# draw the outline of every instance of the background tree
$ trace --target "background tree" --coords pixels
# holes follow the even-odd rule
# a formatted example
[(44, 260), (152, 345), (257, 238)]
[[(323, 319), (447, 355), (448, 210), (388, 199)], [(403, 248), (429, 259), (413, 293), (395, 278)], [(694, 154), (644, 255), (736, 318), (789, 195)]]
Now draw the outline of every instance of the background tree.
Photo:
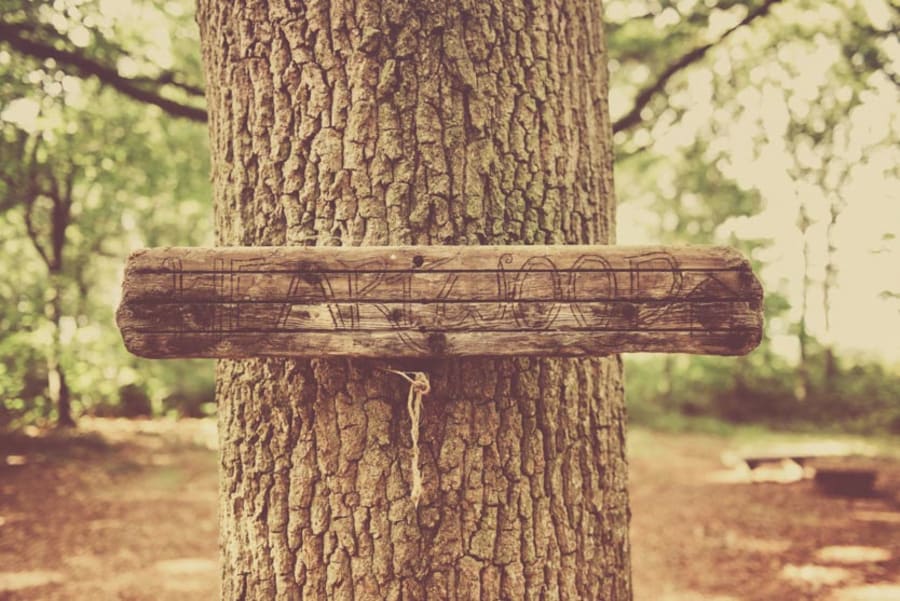
[[(665, 419), (658, 409), (667, 405), (679, 412), (785, 424), (799, 420), (852, 427), (848, 414), (883, 412), (881, 423), (896, 423), (900, 405), (889, 400), (898, 374), (868, 385), (865, 399), (859, 398), (860, 372), (885, 374), (865, 359), (845, 348), (836, 360), (832, 339), (839, 320), (846, 330), (847, 284), (838, 284), (837, 266), (885, 237), (877, 228), (855, 236), (848, 234), (851, 220), (897, 180), (896, 163), (885, 154), (897, 141), (896, 111), (898, 62), (890, 49), (900, 18), (897, 7), (886, 2), (845, 0), (829, 3), (789, 0), (778, 2), (610, 2), (605, 3), (610, 33), (612, 112), (617, 125), (617, 188), (620, 193), (620, 241), (634, 243), (658, 239), (666, 230), (682, 241), (737, 243), (748, 251), (762, 273), (766, 292), (768, 333), (759, 351), (733, 365), (708, 357), (628, 358), (629, 399), (635, 419)], [(801, 210), (806, 212), (806, 234), (793, 227)], [(846, 370), (855, 363), (855, 375), (840, 375), (842, 361)], [(887, 265), (873, 259), (870, 274)], [(881, 250), (896, 248), (890, 237)], [(802, 260), (804, 239), (809, 260)], [(648, 97), (644, 90), (664, 91)]]
[[(180, 400), (192, 396), (191, 384), (179, 384), (181, 366), (145, 366), (123, 352), (112, 319), (122, 262), (129, 249), (146, 244), (171, 244), (209, 239), (211, 228), (199, 216), (208, 212), (207, 160), (204, 127), (183, 121), (180, 127), (159, 119), (163, 112), (150, 103), (123, 101), (120, 91), (94, 76), (88, 77), (54, 57), (24, 53), (12, 30), (44, 47), (91, 56), (109, 54), (143, 79), (140, 53), (152, 51), (159, 60), (176, 55), (178, 45), (158, 36), (152, 44), (135, 33), (139, 25), (128, 25), (133, 14), (105, 15), (96, 2), (61, 2), (51, 5), (29, 2), (5, 2), (0, 17), (0, 233), (4, 262), (0, 275), (0, 393), (0, 425), (52, 420), (65, 426), (72, 423), (72, 412), (119, 410), (125, 400), (130, 413), (165, 408), (165, 400), (181, 388)], [(179, 32), (178, 19), (152, 11), (147, 15)], [(183, 19), (193, 25), (188, 12)]]
[[(575, 360), (520, 358), (410, 362), (261, 360), (219, 362), (217, 377), (222, 460), (221, 527), (225, 599), (317, 598), (520, 599), (532, 595), (588, 599), (630, 599), (621, 368), (618, 358)], [(218, 241), (225, 245), (365, 244), (596, 243), (612, 241), (613, 212), (611, 135), (607, 109), (606, 57), (600, 8), (594, 1), (525, 5), (491, 2), (286, 4), (200, 1), (198, 14), (207, 78)], [(379, 367), (426, 369), (432, 381), (422, 416), (424, 494), (417, 508), (409, 497), (410, 423), (405, 412), (406, 384)]]
[(67, 230), (71, 224), (75, 190), (74, 185), (78, 174), (76, 165), (70, 160), (67, 165), (55, 169), (41, 159), (47, 155), (42, 136), (26, 136), (21, 131), (18, 140), (11, 147), (12, 151), (22, 155), (25, 159), (18, 165), (20, 173), (0, 173), (8, 191), (6, 202), (17, 202), (22, 205), (25, 228), (29, 240), (46, 268), (47, 280), (45, 313), (51, 324), (51, 338), (47, 354), (48, 398), (56, 410), (58, 426), (74, 426), (71, 410), (71, 396), (64, 369), (61, 363), (62, 347), (61, 324), (63, 316), (62, 296)]

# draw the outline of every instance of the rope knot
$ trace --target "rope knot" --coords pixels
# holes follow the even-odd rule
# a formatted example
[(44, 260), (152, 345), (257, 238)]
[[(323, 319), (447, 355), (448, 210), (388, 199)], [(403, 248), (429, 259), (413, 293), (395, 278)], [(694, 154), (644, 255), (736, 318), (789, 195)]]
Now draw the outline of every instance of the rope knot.
[(411, 384), (411, 388), (418, 393), (424, 396), (430, 393), (431, 389), (429, 380), (426, 374), (422, 372), (416, 372), (414, 380)]
[(419, 436), (422, 402), (422, 397), (430, 393), (431, 389), (429, 378), (425, 372), (406, 372), (388, 369), (384, 369), (384, 371), (398, 375), (405, 379), (410, 385), (407, 402), (407, 408), (411, 423), (410, 431), (412, 446), (411, 469), (411, 491), (410, 495), (414, 505), (417, 509), (419, 500), (423, 491), (421, 472), (419, 466)]

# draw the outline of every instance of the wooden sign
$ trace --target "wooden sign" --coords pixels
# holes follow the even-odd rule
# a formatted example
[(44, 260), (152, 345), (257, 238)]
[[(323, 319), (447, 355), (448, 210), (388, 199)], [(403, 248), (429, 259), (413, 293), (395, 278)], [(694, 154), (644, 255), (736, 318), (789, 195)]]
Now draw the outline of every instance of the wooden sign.
[(717, 247), (516, 246), (425, 246), (421, 247), (264, 247), (162, 248), (137, 251), (129, 258), (117, 320), (128, 350), (143, 357), (200, 357), (305, 356), (403, 357), (533, 355), (593, 355), (634, 351), (699, 353), (732, 355), (748, 353), (761, 339), (762, 289), (745, 259), (733, 249)]

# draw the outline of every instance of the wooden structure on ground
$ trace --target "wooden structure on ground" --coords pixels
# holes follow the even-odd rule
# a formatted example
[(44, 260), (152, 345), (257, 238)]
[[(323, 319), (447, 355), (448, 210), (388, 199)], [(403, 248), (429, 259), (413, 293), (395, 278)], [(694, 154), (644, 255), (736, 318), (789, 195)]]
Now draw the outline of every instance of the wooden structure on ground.
[(733, 249), (718, 247), (558, 246), (279, 247), (160, 248), (137, 251), (129, 257), (117, 320), (128, 349), (137, 355), (156, 358), (179, 357), (327, 356), (402, 357), (537, 355), (569, 356), (644, 351), (733, 355), (747, 353), (759, 343), (762, 326), (762, 290), (746, 259)]

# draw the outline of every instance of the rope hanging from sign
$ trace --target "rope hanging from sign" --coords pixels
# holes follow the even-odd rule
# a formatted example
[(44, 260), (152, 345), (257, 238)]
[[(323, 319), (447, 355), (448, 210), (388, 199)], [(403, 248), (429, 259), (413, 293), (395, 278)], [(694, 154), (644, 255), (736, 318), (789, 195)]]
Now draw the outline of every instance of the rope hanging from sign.
[(422, 403), (423, 396), (429, 394), (431, 388), (429, 378), (425, 372), (406, 372), (384, 368), (384, 371), (398, 375), (405, 379), (410, 385), (407, 401), (407, 408), (411, 423), (410, 430), (412, 445), (411, 472), (411, 499), (416, 509), (423, 490), (421, 472), (419, 466), (419, 435)]

